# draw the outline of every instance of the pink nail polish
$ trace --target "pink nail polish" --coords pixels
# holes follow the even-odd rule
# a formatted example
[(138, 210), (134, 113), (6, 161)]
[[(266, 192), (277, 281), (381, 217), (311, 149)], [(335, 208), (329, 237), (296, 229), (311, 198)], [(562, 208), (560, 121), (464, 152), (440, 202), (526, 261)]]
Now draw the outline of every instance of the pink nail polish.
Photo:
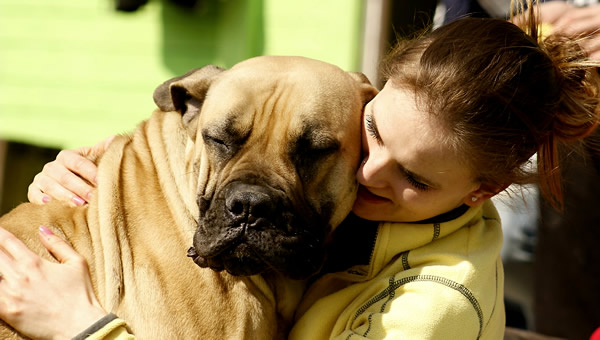
[(45, 196), (42, 198), (42, 202), (44, 203), (48, 203), (51, 199), (49, 196)]
[(42, 225), (42, 226), (39, 227), (40, 232), (41, 232), (45, 235), (54, 235), (51, 230), (47, 228), (48, 227)]
[(81, 198), (77, 196), (73, 196), (75, 197), (72, 197), (72, 201), (78, 206), (83, 206), (81, 205), (85, 204), (85, 201)]

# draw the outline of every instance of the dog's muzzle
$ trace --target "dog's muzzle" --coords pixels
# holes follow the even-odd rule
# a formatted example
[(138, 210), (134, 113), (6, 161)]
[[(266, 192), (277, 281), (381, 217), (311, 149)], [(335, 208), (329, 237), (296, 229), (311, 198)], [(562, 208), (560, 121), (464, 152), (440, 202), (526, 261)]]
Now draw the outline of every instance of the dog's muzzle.
[(283, 192), (265, 185), (236, 181), (228, 184), (210, 201), (199, 197), (200, 217), (198, 228), (194, 236), (194, 246), (188, 253), (200, 267), (208, 267), (217, 271), (225, 270), (233, 275), (253, 275), (262, 273), (268, 270), (274, 270), (292, 278), (303, 279), (315, 273), (321, 268), (324, 257), (324, 238), (330, 227), (325, 221), (329, 221), (329, 216), (321, 216), (305, 204), (300, 207), (295, 207)]

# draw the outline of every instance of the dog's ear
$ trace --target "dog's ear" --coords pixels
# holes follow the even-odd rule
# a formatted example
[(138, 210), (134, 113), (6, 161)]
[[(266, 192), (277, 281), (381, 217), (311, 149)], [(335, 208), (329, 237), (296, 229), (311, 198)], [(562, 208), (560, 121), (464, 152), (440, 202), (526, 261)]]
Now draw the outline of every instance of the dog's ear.
[(204, 67), (192, 70), (183, 75), (167, 80), (155, 89), (153, 97), (156, 104), (164, 112), (177, 111), (181, 113), (183, 117), (183, 121), (186, 126), (197, 116), (201, 109), (206, 94), (212, 82), (218, 74), (224, 71), (224, 69), (213, 65), (209, 65)]
[(357, 72), (346, 72), (360, 84), (360, 88), (362, 92), (363, 96), (363, 101), (364, 105), (374, 98), (379, 91), (372, 85), (367, 77), (363, 73)]

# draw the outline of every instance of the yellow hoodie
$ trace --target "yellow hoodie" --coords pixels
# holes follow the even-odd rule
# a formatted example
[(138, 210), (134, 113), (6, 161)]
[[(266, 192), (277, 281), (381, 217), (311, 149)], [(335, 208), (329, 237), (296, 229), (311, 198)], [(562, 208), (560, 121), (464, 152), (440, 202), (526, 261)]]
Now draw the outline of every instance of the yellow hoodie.
[(348, 220), (337, 229), (331, 262), (333, 267), (339, 267), (345, 261), (355, 264), (344, 270), (323, 275), (310, 285), (297, 311), (297, 320), (288, 339), (461, 339), (502, 339), (504, 334), (505, 316), (503, 300), (503, 269), (499, 254), (502, 242), (502, 235), (499, 217), (492, 203), (488, 201), (482, 206), (470, 208), (465, 206), (430, 220), (417, 223), (370, 223), (358, 219)]

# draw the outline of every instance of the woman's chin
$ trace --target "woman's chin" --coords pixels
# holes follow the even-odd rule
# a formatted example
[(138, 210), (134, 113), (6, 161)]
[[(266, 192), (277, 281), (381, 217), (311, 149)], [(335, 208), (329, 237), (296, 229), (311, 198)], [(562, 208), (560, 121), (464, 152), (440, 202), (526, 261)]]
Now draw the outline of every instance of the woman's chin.
[(358, 217), (365, 220), (376, 221), (385, 221), (386, 219), (379, 218), (379, 216), (377, 216), (371, 211), (366, 210), (362, 209), (357, 209), (353, 208), (352, 212)]
[(357, 199), (354, 204), (352, 210), (355, 215), (366, 220), (383, 221), (387, 220), (390, 216), (386, 213), (387, 210), (382, 203), (374, 204), (368, 201), (364, 201)]

